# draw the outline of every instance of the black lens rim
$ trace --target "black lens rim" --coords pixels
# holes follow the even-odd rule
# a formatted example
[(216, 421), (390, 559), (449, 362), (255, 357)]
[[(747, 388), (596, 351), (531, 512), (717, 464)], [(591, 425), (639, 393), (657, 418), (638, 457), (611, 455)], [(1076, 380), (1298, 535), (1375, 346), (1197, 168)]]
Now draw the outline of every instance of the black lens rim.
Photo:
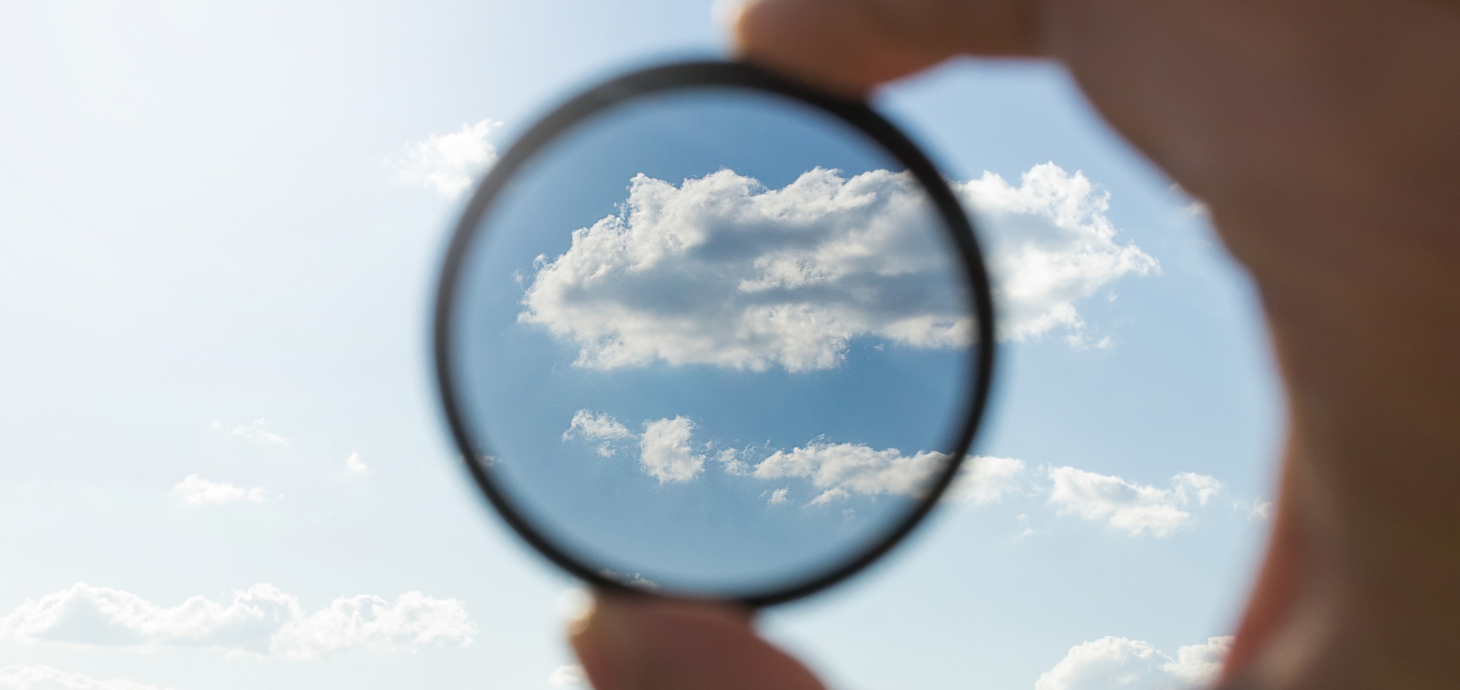
[(439, 398), (452, 436), (473, 479), (497, 513), (523, 539), (552, 563), (608, 594), (694, 598), (682, 594), (650, 592), (615, 581), (564, 550), (532, 526), (497, 487), (486, 468), (473, 457), (474, 449), (489, 446), (474, 442), (463, 420), (453, 384), (450, 325), (463, 259), (485, 213), (520, 166), (570, 128), (608, 108), (647, 95), (689, 88), (738, 87), (789, 97), (835, 117), (868, 136), (909, 169), (927, 191), (954, 242), (973, 293), (978, 320), (978, 347), (974, 348), (971, 387), (952, 460), (920, 503), (870, 547), (824, 572), (763, 590), (713, 598), (759, 609), (817, 593), (856, 574), (884, 556), (926, 518), (954, 479), (976, 434), (987, 403), (994, 369), (995, 317), (987, 273), (970, 219), (932, 162), (906, 135), (864, 103), (830, 95), (745, 62), (694, 61), (674, 63), (642, 69), (611, 79), (576, 96), (547, 114), (507, 149), (478, 186), (456, 226), (441, 267), (434, 310), (433, 349)]

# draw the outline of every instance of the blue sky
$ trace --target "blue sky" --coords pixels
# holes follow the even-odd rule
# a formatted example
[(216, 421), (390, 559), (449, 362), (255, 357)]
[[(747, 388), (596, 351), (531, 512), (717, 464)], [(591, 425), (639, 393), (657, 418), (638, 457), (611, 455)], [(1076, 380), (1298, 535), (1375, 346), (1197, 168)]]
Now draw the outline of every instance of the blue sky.
[[(724, 42), (707, 3), (135, 3), (58, 3), (0, 7), (0, 294), (0, 688), (85, 687), (83, 676), (124, 688), (548, 688), (573, 679), (559, 624), (575, 586), (515, 540), (486, 510), (456, 463), (430, 385), (427, 326), (432, 277), (461, 198), (450, 194), (461, 170), (475, 170), (556, 98), (597, 78), (652, 59), (713, 54)], [(1245, 279), (1225, 256), (1198, 209), (1097, 120), (1060, 70), (1038, 65), (962, 62), (885, 91), (876, 105), (912, 132), (955, 181), (983, 180), (986, 170), (1018, 190), (1035, 166), (1086, 203), (1086, 225), (1108, 220), (1115, 246), (1135, 245), (1160, 268), (1122, 273), (1072, 303), (1080, 318), (1004, 344), (993, 408), (976, 453), (1022, 463), (998, 497), (947, 505), (888, 561), (832, 592), (769, 613), (764, 628), (841, 688), (1096, 688), (1111, 668), (1137, 673), (1154, 687), (1198, 668), (1209, 638), (1228, 633), (1260, 547), (1282, 414), (1259, 312)], [(1220, 491), (1204, 493), (1191, 474), (1220, 481)]]

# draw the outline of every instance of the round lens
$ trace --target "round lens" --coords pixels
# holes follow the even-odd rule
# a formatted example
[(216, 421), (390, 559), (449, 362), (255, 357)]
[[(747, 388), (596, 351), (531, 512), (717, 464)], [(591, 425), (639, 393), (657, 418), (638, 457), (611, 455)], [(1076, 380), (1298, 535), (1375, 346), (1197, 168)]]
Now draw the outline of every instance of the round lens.
[(597, 90), (557, 112), (505, 154), (468, 209), (448, 258), (438, 313), (438, 360), (448, 415), (473, 473), (514, 527), (559, 564), (598, 584), (680, 595), (766, 602), (809, 591), (844, 576), (883, 552), (915, 523), (953, 476), (968, 445), (987, 385), (991, 326), (982, 271), (966, 221), (930, 165), (889, 126), (862, 106), (812, 97), (743, 66), (700, 67), (698, 72), (664, 70)]

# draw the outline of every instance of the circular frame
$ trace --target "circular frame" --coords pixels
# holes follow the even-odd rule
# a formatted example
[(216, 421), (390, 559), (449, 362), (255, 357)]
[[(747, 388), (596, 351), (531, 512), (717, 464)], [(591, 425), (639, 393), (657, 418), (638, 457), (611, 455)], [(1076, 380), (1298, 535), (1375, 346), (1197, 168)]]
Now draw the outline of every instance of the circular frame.
[(488, 447), (472, 437), (461, 415), (453, 381), (450, 323), (462, 261), (483, 217), (517, 169), (565, 131), (611, 107), (644, 96), (683, 89), (711, 87), (741, 88), (784, 96), (829, 114), (863, 133), (908, 168), (929, 195), (955, 245), (973, 295), (978, 319), (978, 342), (964, 416), (951, 461), (919, 504), (870, 546), (821, 573), (764, 591), (719, 598), (755, 608), (786, 602), (818, 592), (856, 574), (886, 554), (929, 514), (957, 474), (979, 425), (988, 398), (994, 362), (994, 312), (987, 275), (969, 218), (934, 165), (903, 133), (864, 103), (831, 96), (747, 63), (704, 61), (676, 63), (643, 69), (610, 80), (575, 97), (550, 112), (510, 146), (478, 186), (456, 226), (442, 264), (434, 311), (433, 351), (441, 403), (453, 437), (474, 480), (500, 516), (522, 538), (553, 563), (602, 591), (645, 596), (675, 596), (648, 592), (605, 577), (588, 564), (559, 548), (522, 516), (493, 481), (486, 468), (474, 458), (474, 450)]

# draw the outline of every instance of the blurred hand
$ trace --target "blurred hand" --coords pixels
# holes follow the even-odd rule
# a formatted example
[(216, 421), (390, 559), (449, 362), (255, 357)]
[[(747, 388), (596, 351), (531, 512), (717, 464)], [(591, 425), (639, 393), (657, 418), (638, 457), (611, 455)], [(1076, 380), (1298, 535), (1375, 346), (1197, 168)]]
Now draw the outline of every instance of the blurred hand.
[[(1226, 677), (1264, 688), (1453, 687), (1460, 671), (1460, 391), (1460, 3), (1447, 0), (764, 0), (746, 6), (735, 27), (741, 56), (830, 89), (856, 95), (959, 55), (1054, 58), (1065, 64), (1103, 116), (1186, 189), (1206, 201), (1226, 245), (1253, 275), (1263, 300), (1288, 395), (1290, 428), (1272, 541), (1228, 660)], [(605, 601), (574, 629), (573, 644), (597, 690), (815, 690), (823, 687), (802, 666), (756, 637), (744, 613), (709, 606), (639, 601)]]

